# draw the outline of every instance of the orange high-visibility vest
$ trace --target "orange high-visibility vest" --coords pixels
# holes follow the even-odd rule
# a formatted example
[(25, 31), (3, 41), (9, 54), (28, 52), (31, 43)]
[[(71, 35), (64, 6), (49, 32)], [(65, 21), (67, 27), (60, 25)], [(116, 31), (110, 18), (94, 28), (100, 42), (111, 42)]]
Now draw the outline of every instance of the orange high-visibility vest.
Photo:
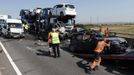
[(49, 32), (48, 35), (48, 43), (49, 43), (53, 42), (51, 40), (51, 32)]
[(107, 30), (105, 30), (105, 36), (108, 37), (109, 35), (109, 31)]
[(96, 49), (95, 47), (95, 52), (101, 53), (103, 50), (105, 46), (110, 46), (110, 44), (108, 44), (104, 41), (99, 41), (97, 44)]

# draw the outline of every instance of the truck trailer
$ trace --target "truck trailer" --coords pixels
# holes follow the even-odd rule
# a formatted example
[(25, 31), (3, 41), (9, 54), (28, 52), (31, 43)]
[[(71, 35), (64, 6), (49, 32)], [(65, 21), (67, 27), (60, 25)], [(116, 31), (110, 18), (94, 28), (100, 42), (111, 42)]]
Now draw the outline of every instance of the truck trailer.
[[(36, 9), (34, 9), (34, 11), (29, 13), (28, 18), (26, 17), (25, 19), (24, 15), (26, 14), (22, 15), (19, 16), (23, 16), (22, 19), (23, 23), (24, 21), (27, 22), (29, 25), (29, 33), (36, 35), (39, 39), (41, 39), (46, 40), (47, 38), (48, 32), (50, 32), (54, 26), (60, 33), (61, 40), (62, 39), (64, 39), (68, 37), (69, 36), (69, 32), (73, 29), (73, 27), (75, 24), (75, 18), (73, 17), (64, 16), (52, 15), (50, 13), (51, 8), (47, 8), (41, 9), (37, 8), (37, 12), (39, 13), (36, 13)], [(25, 11), (26, 10), (21, 10), (20, 14), (21, 13)], [(39, 11), (40, 9), (40, 13)]]

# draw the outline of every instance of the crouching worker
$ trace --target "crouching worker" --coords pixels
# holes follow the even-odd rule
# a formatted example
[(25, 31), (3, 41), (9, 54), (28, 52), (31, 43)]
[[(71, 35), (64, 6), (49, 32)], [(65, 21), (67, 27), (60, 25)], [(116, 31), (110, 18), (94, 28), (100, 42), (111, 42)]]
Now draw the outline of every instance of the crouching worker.
[(105, 46), (110, 46), (110, 42), (106, 43), (106, 39), (102, 39), (102, 40), (98, 42), (96, 47), (94, 51), (94, 56), (95, 54), (94, 59), (90, 66), (89, 67), (89, 72), (92, 73), (93, 73), (93, 69), (94, 71), (98, 66), (99, 68), (99, 66), (101, 62), (101, 56), (100, 55), (104, 49)]

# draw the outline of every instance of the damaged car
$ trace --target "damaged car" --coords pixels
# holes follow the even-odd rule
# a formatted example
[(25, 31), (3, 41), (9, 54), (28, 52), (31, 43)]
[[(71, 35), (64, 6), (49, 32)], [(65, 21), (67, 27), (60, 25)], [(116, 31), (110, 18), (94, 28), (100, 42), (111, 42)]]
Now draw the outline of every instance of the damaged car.
[(69, 47), (70, 51), (80, 53), (92, 54), (97, 44), (97, 42), (103, 39), (105, 39), (108, 41), (106, 42), (111, 42), (111, 43), (110, 47), (105, 47), (103, 51), (104, 54), (120, 54), (125, 53), (127, 48), (128, 48), (128, 44), (126, 40), (123, 38), (116, 36), (116, 33), (110, 33), (109, 37), (106, 37), (102, 35), (99, 31), (93, 30), (88, 31), (90, 30), (82, 30), (80, 31), (79, 31), (72, 35), (71, 38)]

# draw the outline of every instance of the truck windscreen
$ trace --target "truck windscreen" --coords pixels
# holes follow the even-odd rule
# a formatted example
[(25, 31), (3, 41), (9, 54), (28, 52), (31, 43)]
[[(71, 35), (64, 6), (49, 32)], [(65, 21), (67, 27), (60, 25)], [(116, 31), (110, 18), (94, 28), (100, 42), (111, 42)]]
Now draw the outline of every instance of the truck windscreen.
[(63, 24), (64, 23), (68, 26), (72, 26), (73, 24), (72, 20), (68, 19), (69, 20), (63, 20)]
[(9, 27), (12, 28), (22, 28), (22, 24), (20, 23), (8, 23)]

